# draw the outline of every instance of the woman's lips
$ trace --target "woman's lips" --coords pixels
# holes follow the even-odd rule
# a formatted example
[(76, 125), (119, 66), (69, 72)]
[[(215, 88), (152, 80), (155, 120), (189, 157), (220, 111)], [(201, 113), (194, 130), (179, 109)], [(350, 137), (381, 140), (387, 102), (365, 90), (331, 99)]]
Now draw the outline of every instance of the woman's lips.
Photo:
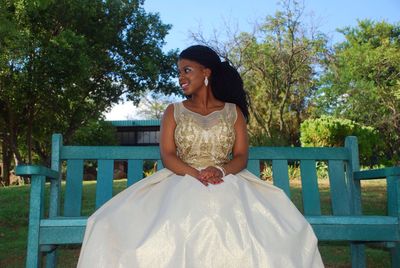
[(184, 83), (182, 84), (181, 85), (182, 89), (185, 90), (186, 90), (189, 85), (189, 83)]

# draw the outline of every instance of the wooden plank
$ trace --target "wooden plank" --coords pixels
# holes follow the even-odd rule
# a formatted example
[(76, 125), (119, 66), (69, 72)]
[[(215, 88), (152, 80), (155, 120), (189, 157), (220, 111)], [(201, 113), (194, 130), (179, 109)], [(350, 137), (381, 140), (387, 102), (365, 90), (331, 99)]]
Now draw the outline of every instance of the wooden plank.
[[(345, 162), (346, 164), (346, 170), (349, 172), (346, 172), (346, 182), (347, 188), (351, 198), (350, 200), (352, 208), (352, 213), (357, 214), (362, 214), (361, 201), (361, 185), (359, 180), (354, 180), (354, 172), (360, 171), (359, 157), (358, 142), (357, 137), (353, 136), (348, 136), (345, 140), (345, 146), (349, 151), (351, 156), (349, 160)], [(358, 252), (357, 255), (361, 255)]]
[[(53, 134), (52, 137), (51, 162), (51, 169), (58, 171), (60, 173), (58, 179), (50, 181), (50, 194), (49, 201), (50, 199), (49, 210), (49, 217), (55, 217), (60, 215), (61, 205), (61, 167), (62, 163), (60, 155), (61, 153), (61, 149), (63, 145), (63, 139), (61, 134)], [(57, 257), (57, 250), (51, 248), (46, 255), (46, 267), (56, 267)], [(43, 246), (41, 250), (43, 251)]]
[(379, 242), (382, 241), (397, 241), (400, 239), (398, 231), (398, 227), (395, 225), (387, 225), (383, 226), (378, 224), (376, 225), (347, 225), (343, 224), (333, 225), (319, 225), (311, 224), (312, 227), (318, 239), (322, 241), (363, 241), (367, 242), (368, 241), (372, 242), (375, 241)]
[(68, 160), (67, 163), (66, 186), (64, 202), (64, 216), (80, 216), (81, 214), (82, 191), (83, 171), (83, 160), (81, 159), (79, 160)]
[(128, 187), (135, 183), (143, 178), (143, 160), (128, 160), (128, 168), (127, 181), (127, 185)]
[(109, 160), (144, 159), (160, 159), (160, 152), (158, 146), (63, 146), (61, 156), (62, 159), (100, 159)]
[(247, 167), (247, 169), (255, 175), (255, 176), (260, 177), (260, 161), (258, 160), (248, 160)]
[(324, 215), (320, 216), (304, 216), (310, 224), (321, 225), (325, 224), (330, 225), (337, 225), (341, 224), (346, 225), (394, 225), (399, 224), (399, 218), (392, 216), (371, 216), (367, 215), (345, 216)]
[(61, 134), (52, 134), (52, 140), (51, 163), (51, 169), (59, 172), (57, 180), (51, 181), (50, 188), (50, 198), (49, 213), (49, 217), (54, 217), (60, 215), (61, 193), (61, 160), (60, 156), (63, 143), (63, 139)]
[(114, 161), (112, 160), (99, 160), (98, 163), (97, 184), (96, 185), (96, 209), (103, 205), (107, 201), (112, 198), (113, 181), (114, 167)]
[[(398, 227), (399, 222), (397, 217), (379, 216), (306, 216), (306, 218), (313, 228), (319, 240), (339, 240), (350, 241), (354, 240), (363, 241), (398, 241), (400, 238)], [(40, 242), (44, 244), (59, 244), (82, 243), (86, 222), (86, 218), (65, 218), (67, 219), (47, 220), (42, 220), (40, 235)]]
[(67, 244), (82, 243), (85, 230), (87, 222), (87, 217), (56, 217), (58, 218), (47, 219), (43, 219), (40, 224), (41, 225), (40, 240), (41, 244)]
[(383, 168), (379, 169), (369, 170), (358, 171), (354, 172), (354, 179), (359, 180), (365, 180), (374, 179), (385, 178), (388, 176), (400, 176), (400, 167), (391, 167), (387, 168)]
[[(65, 244), (80, 244), (82, 243), (85, 231), (85, 226), (64, 226), (62, 227), (47, 227), (41, 228), (40, 237), (40, 244), (58, 244), (60, 245)], [(29, 266), (32, 267), (34, 266)]]
[(400, 218), (400, 180), (399, 176), (394, 176), (390, 175), (392, 176), (388, 176), (387, 181), (387, 186), (386, 184), (387, 190), (387, 201), (388, 215), (392, 216), (396, 216)]
[(330, 190), (332, 209), (334, 215), (346, 215), (350, 214), (351, 206), (349, 198), (349, 194), (347, 191), (347, 186), (345, 180), (344, 165), (343, 161), (337, 160), (328, 160), (328, 170), (330, 185)]
[(290, 199), (290, 190), (288, 172), (288, 161), (286, 160), (273, 160), (272, 163), (273, 181), (274, 185), (282, 189), (286, 194)]
[(42, 219), (40, 222), (40, 226), (43, 227), (77, 227), (81, 226), (85, 227), (87, 223), (88, 218), (87, 216), (71, 217), (65, 217), (61, 216), (59, 217), (50, 218), (46, 219)]
[[(349, 149), (350, 157), (349, 161), (346, 161), (346, 180), (347, 190), (349, 194), (351, 210), (351, 214), (362, 215), (361, 200), (361, 186), (359, 180), (354, 180), (354, 172), (358, 172), (360, 168), (359, 161), (359, 157), (358, 142), (357, 137), (353, 136), (348, 136), (345, 140), (345, 148)], [(366, 267), (365, 244), (357, 242), (350, 242), (351, 257), (352, 267)]]
[(161, 160), (157, 160), (157, 169), (158, 171), (164, 168), (163, 164)]
[(44, 197), (43, 199), (44, 193), (45, 176), (37, 175), (33, 175), (31, 181), (30, 203), (29, 216), (29, 224), (28, 235), (27, 252), (26, 267), (39, 267), (40, 261), (39, 236), (40, 238), (40, 221), (43, 213), (42, 208), (43, 210)]
[(330, 160), (348, 160), (350, 156), (348, 149), (341, 147), (338, 148), (330, 147), (270, 147), (256, 146), (258, 147), (249, 147), (249, 160), (255, 159), (266, 160)]
[(318, 187), (318, 181), (316, 169), (316, 162), (313, 160), (301, 160), (300, 165), (301, 176), (302, 190), (302, 194), (304, 211), (304, 215), (321, 215), (320, 195)]
[(392, 247), (390, 247), (391, 260), (391, 264), (392, 268), (400, 267), (400, 242), (398, 242)]
[[(159, 146), (86, 146), (63, 146), (61, 152), (61, 158), (64, 159), (121, 159), (160, 159)], [(249, 159), (272, 160), (299, 160), (303, 159), (316, 160), (348, 160), (350, 156), (348, 150), (342, 147), (338, 148), (330, 147), (321, 147), (317, 148), (305, 147), (249, 147)]]
[(367, 216), (306, 216), (307, 221), (311, 224), (319, 240), (334, 241), (340, 240), (347, 241), (398, 241), (400, 238), (400, 233), (398, 228), (399, 220), (397, 217), (381, 216)]
[(18, 165), (16, 168), (16, 175), (21, 176), (36, 175), (45, 176), (46, 178), (53, 179), (58, 179), (60, 173), (53, 170), (43, 166), (35, 165)]

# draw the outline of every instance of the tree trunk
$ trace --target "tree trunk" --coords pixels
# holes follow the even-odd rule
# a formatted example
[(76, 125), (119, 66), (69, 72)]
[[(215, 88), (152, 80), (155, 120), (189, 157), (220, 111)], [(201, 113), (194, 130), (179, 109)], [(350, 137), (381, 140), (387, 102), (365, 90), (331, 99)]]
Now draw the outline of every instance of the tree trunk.
[(28, 164), (32, 164), (32, 133), (33, 115), (33, 109), (34, 105), (31, 105), (30, 109), (29, 110), (29, 117), (27, 130), (26, 137), (27, 146), (28, 152), (27, 151), (28, 157)]
[[(7, 185), (5, 186), (10, 185), (10, 179), (11, 159), (11, 154), (4, 137), (3, 136), (2, 147), (2, 164), (3, 162), (2, 171), (2, 184)], [(4, 132), (3, 135), (6, 135)]]

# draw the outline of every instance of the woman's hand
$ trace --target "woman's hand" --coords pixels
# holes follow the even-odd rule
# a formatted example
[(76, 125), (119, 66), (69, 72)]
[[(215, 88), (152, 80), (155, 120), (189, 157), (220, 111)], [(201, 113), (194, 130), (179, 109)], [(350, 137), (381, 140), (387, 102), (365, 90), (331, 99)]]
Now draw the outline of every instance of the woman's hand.
[(213, 166), (210, 166), (206, 168), (201, 170), (197, 179), (201, 182), (206, 186), (208, 186), (209, 182), (211, 184), (218, 184), (223, 182), (223, 174), (221, 170)]

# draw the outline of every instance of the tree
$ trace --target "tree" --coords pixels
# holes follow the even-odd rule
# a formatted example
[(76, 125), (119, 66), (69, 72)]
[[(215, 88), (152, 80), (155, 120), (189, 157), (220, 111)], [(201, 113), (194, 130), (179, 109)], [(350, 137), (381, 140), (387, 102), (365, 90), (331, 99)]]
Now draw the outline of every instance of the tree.
[(339, 31), (344, 34), (346, 40), (337, 45), (326, 60), (326, 71), (322, 79), (317, 101), (318, 107), (317, 114), (331, 114), (335, 116), (352, 120), (364, 125), (373, 127), (379, 131), (382, 140), (386, 142), (385, 154), (387, 159), (395, 163), (400, 160), (400, 45), (400, 24), (390, 24), (386, 22), (375, 22), (368, 20), (358, 21), (358, 26), (345, 28)]
[(170, 104), (179, 100), (181, 100), (175, 96), (168, 96), (164, 94), (160, 93), (154, 93), (148, 92), (144, 94), (138, 106), (138, 115), (146, 119), (161, 119), (165, 110), (169, 104)]
[(150, 88), (169, 94), (176, 91), (177, 87), (171, 79), (175, 74), (177, 51), (162, 52), (163, 41), (170, 27), (161, 22), (158, 14), (146, 13), (142, 6), (144, 1), (124, 0), (109, 1), (95, 0), (69, 0), (65, 1), (45, 0), (28, 1), (0, 1), (0, 122), (2, 141), (5, 145), (5, 150), (15, 156), (16, 162), (32, 162), (32, 153), (37, 154), (43, 163), (49, 159), (49, 138), (52, 132), (62, 132), (67, 144), (75, 132), (90, 121), (101, 118), (102, 112), (110, 108), (112, 104), (118, 102), (122, 93), (138, 104), (141, 93)]
[(86, 145), (91, 146), (118, 145), (117, 135), (117, 131), (116, 127), (111, 124), (112, 123), (107, 121), (101, 120), (92, 120), (85, 125), (81, 127), (76, 131), (74, 133), (70, 140), (69, 145)]
[[(251, 106), (249, 130), (252, 145), (278, 144), (288, 144), (299, 145), (299, 134), (301, 122), (309, 116), (310, 100), (316, 90), (317, 72), (317, 66), (326, 47), (326, 40), (325, 36), (317, 32), (311, 26), (309, 32), (302, 21), (304, 7), (296, 1), (282, 1), (282, 10), (277, 12), (272, 16), (268, 16), (265, 21), (257, 27), (254, 33), (240, 33), (234, 36), (226, 43), (216, 48), (224, 58), (229, 58), (241, 74), (251, 101)], [(217, 42), (203, 40), (201, 35), (194, 35), (196, 40), (209, 44), (216, 44)]]

